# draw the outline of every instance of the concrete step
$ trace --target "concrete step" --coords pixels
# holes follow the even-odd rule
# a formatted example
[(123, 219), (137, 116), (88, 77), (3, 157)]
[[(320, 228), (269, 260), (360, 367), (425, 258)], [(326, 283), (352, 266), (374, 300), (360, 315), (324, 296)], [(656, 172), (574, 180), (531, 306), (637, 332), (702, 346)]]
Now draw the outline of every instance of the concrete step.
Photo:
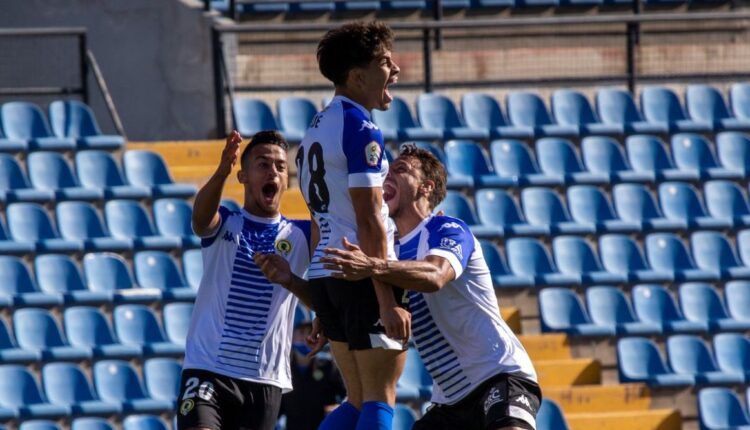
[(539, 383), (543, 391), (548, 387), (565, 387), (583, 385), (596, 385), (601, 383), (601, 369), (598, 361), (590, 359), (566, 359), (564, 360), (557, 360), (535, 361), (534, 365), (537, 372)]
[(682, 425), (682, 420), (678, 411), (673, 409), (657, 409), (653, 410), (626, 411), (603, 413), (566, 413), (565, 416), (571, 430), (591, 430), (596, 429), (619, 430), (680, 430)]
[(500, 310), (501, 316), (506, 323), (513, 332), (518, 336), (521, 332), (521, 317), (519, 309), (515, 307), (501, 307)]
[(580, 413), (638, 411), (649, 409), (651, 405), (651, 397), (649, 389), (644, 384), (624, 384), (611, 386), (589, 385), (566, 387), (551, 387), (543, 389), (543, 396), (554, 401), (564, 410), (565, 414)]
[(536, 334), (534, 335), (520, 335), (519, 339), (530, 356), (534, 363), (547, 360), (563, 360), (572, 358), (567, 336), (563, 334)]

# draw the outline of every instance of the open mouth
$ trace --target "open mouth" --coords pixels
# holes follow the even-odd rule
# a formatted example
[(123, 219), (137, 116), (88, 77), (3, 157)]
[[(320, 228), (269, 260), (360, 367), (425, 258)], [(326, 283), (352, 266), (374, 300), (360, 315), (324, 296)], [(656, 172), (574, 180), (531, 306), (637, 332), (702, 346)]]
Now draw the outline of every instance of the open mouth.
[(267, 204), (272, 204), (279, 190), (279, 186), (275, 183), (271, 182), (263, 186), (261, 191), (264, 199)]
[(396, 196), (397, 190), (397, 189), (394, 184), (390, 181), (386, 180), (383, 185), (383, 197), (386, 202), (390, 201), (391, 200)]
[(389, 103), (393, 101), (393, 97), (390, 93), (389, 88), (390, 86), (396, 84), (398, 80), (398, 76), (393, 76), (387, 81), (385, 87), (384, 86), (384, 91), (385, 101)]

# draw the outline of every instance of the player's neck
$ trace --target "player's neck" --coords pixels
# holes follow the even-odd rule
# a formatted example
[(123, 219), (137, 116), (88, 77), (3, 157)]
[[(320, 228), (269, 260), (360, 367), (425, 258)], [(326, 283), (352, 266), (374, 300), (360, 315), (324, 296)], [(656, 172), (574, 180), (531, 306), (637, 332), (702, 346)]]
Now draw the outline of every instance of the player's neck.
[(255, 217), (271, 220), (278, 218), (280, 215), (280, 211), (267, 211), (262, 209), (256, 205), (251, 204), (246, 202), (242, 208), (249, 214)]
[(418, 201), (398, 213), (399, 214), (393, 218), (400, 236), (402, 237), (409, 234), (411, 232), (423, 221), (431, 215), (431, 212), (427, 203), (423, 203), (419, 199)]
[(372, 107), (368, 107), (366, 104), (366, 98), (361, 96), (360, 94), (347, 88), (337, 87), (335, 91), (335, 96), (342, 96), (358, 104), (368, 111), (372, 111)]

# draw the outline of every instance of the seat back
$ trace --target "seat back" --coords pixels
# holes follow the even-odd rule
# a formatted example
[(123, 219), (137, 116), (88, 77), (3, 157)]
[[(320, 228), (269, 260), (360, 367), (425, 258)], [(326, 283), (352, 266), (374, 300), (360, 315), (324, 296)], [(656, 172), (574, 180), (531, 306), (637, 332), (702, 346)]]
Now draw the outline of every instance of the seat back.
[(56, 136), (61, 137), (77, 138), (100, 135), (102, 134), (93, 113), (89, 107), (80, 101), (74, 100), (57, 100), (49, 104), (48, 111), (49, 117), (53, 132)]
[(74, 240), (83, 240), (93, 238), (107, 237), (109, 235), (96, 209), (90, 203), (73, 201), (61, 202), (57, 204), (56, 213), (57, 223), (62, 237)]
[(259, 131), (266, 130), (278, 130), (278, 126), (270, 108), (262, 99), (242, 98), (235, 98), (233, 102), (234, 113), (234, 120), (238, 130), (242, 136), (249, 138)]
[(597, 325), (610, 326), (625, 323), (635, 322), (636, 320), (630, 305), (622, 291), (615, 287), (596, 286), (586, 289), (586, 295), (587, 307), (592, 321)]
[(161, 235), (168, 236), (185, 237), (194, 235), (191, 224), (192, 212), (192, 207), (188, 202), (182, 199), (161, 199), (154, 202), (153, 206), (154, 218), (157, 229)]
[(684, 220), (690, 220), (699, 217), (704, 217), (706, 214), (703, 204), (698, 196), (697, 191), (689, 184), (678, 182), (664, 182), (659, 185), (658, 190), (660, 204), (664, 214), (669, 219)]
[(681, 309), (686, 318), (691, 321), (706, 322), (717, 320), (728, 317), (727, 312), (718, 294), (714, 288), (708, 284), (695, 282), (681, 284), (678, 295), (679, 294)]
[(677, 121), (686, 119), (684, 111), (676, 94), (667, 88), (661, 87), (645, 87), (641, 93), (641, 106), (644, 116), (648, 122), (667, 123), (672, 123)]
[(26, 189), (31, 187), (30, 186), (25, 174), (16, 160), (12, 155), (6, 154), (0, 154), (0, 190)]
[(114, 158), (108, 153), (104, 151), (91, 150), (77, 151), (75, 157), (76, 170), (79, 181), (83, 187), (100, 189), (108, 187), (121, 186), (126, 185), (120, 168)]
[(736, 118), (745, 119), (750, 119), (750, 83), (734, 83), (730, 89), (730, 101), (733, 113)]
[(35, 203), (13, 203), (7, 206), (7, 217), (9, 230), (13, 239), (20, 241), (28, 241), (33, 242), (48, 239), (59, 238), (46, 211), (39, 205)]
[(4, 133), (9, 139), (25, 140), (43, 137), (51, 137), (51, 132), (49, 126), (40, 108), (32, 103), (24, 102), (9, 102), (3, 104), (0, 110), (0, 118), (2, 121)]
[(733, 280), (727, 283), (724, 288), (728, 313), (733, 319), (741, 321), (750, 321), (750, 281)]
[(137, 374), (130, 364), (124, 361), (118, 360), (103, 360), (94, 364), (93, 369), (93, 378), (97, 393), (103, 401), (120, 403), (133, 400), (146, 398), (145, 391), (142, 383)]
[(81, 417), (83, 418), (78, 418), (73, 421), (71, 426), (71, 430), (114, 430), (113, 428), (105, 418), (85, 417)]
[(713, 341), (713, 346), (717, 364), (722, 371), (727, 373), (744, 374), (750, 370), (750, 340), (742, 334), (734, 333), (719, 333), (714, 336)]
[(535, 160), (529, 148), (523, 142), (516, 140), (507, 140), (496, 140), (492, 142), (491, 147), (492, 159), (495, 172), (498, 176), (515, 178), (530, 174), (535, 174), (539, 173), (539, 169)]
[(195, 289), (199, 288), (203, 273), (202, 252), (199, 248), (194, 250), (188, 250), (183, 253), (183, 268), (186, 280), (191, 287)]
[(490, 271), (493, 276), (500, 276), (510, 274), (510, 270), (508, 268), (504, 258), (496, 245), (489, 241), (481, 240), (480, 244), (484, 258)]
[(577, 91), (566, 89), (561, 89), (553, 92), (551, 99), (551, 108), (555, 119), (558, 124), (569, 125), (584, 125), (599, 122), (589, 102), (584, 95)]
[(591, 322), (579, 298), (572, 290), (564, 288), (545, 288), (539, 294), (539, 301), (542, 330), (546, 332), (564, 330), (570, 329), (579, 324), (587, 324)]
[(547, 399), (543, 399), (539, 410), (536, 419), (537, 430), (569, 430), (569, 428), (562, 412), (559, 406), (551, 400)]
[(685, 102), (688, 114), (694, 120), (704, 122), (711, 122), (722, 119), (731, 117), (728, 111), (727, 106), (721, 94), (715, 88), (708, 85), (689, 85), (686, 90), (685, 95)]
[(557, 223), (570, 221), (570, 217), (559, 196), (551, 189), (531, 187), (522, 190), (521, 195), (521, 202), (526, 219), (533, 225), (538, 225), (547, 226)]
[(177, 360), (168, 358), (153, 358), (145, 361), (143, 369), (144, 379), (147, 392), (151, 398), (159, 400), (176, 401), (180, 390), (181, 365)]
[(15, 311), (13, 315), (13, 324), (15, 328), (15, 333), (18, 343), (21, 348), (35, 350), (43, 350), (51, 347), (64, 346), (65, 344), (59, 327), (53, 316), (47, 311), (43, 309), (31, 308), (23, 308)]
[(738, 232), (736, 237), (737, 249), (741, 260), (745, 266), (750, 265), (750, 230), (746, 229)]
[(107, 225), (113, 237), (123, 239), (132, 239), (140, 237), (153, 236), (156, 234), (150, 219), (142, 206), (137, 202), (125, 200), (111, 200), (106, 202), (104, 210)]
[(630, 93), (621, 89), (613, 88), (605, 88), (597, 91), (596, 100), (598, 114), (603, 123), (619, 125), (642, 121), (643, 120)]
[(604, 221), (617, 219), (611, 204), (603, 192), (596, 187), (584, 185), (570, 186), (567, 191), (567, 200), (569, 205), (572, 218), (578, 222), (587, 223), (596, 223)]
[(662, 218), (663, 216), (652, 195), (645, 186), (638, 184), (624, 184), (614, 185), (612, 192), (615, 209), (619, 218), (625, 221), (636, 222), (640, 222), (657, 218)]
[(745, 172), (750, 170), (750, 138), (745, 134), (737, 132), (722, 132), (716, 136), (718, 159), (723, 167), (730, 170)]
[(741, 266), (731, 246), (726, 239), (721, 233), (709, 231), (698, 231), (691, 234), (691, 244), (692, 254), (698, 267), (702, 269), (715, 271), (719, 272), (727, 268)]
[(143, 150), (127, 150), (123, 157), (124, 170), (128, 183), (138, 186), (150, 187), (155, 185), (170, 184), (173, 182), (163, 158), (158, 154), (154, 152)]
[(492, 173), (487, 157), (483, 150), (474, 142), (466, 140), (451, 140), (445, 144), (444, 148), (446, 157), (446, 164), (449, 175), (456, 176), (464, 176), (473, 177)]
[(552, 175), (562, 175), (584, 171), (581, 161), (578, 155), (569, 140), (558, 138), (543, 138), (536, 141), (536, 149), (537, 157), (541, 170), (546, 173)]
[(626, 160), (622, 149), (617, 141), (610, 137), (596, 136), (588, 136), (583, 139), (581, 144), (582, 150), (583, 162), (587, 170), (593, 173), (603, 173), (607, 174), (624, 171), (631, 170)]
[(92, 253), (86, 255), (83, 260), (83, 266), (88, 288), (93, 291), (113, 291), (134, 288), (135, 283), (125, 261), (121, 256), (111, 253)]
[(477, 207), (478, 217), (482, 224), (500, 226), (504, 227), (525, 222), (515, 201), (506, 191), (497, 189), (483, 189), (478, 191), (475, 196)]
[(416, 141), (412, 142), (406, 142), (403, 144), (413, 144), (418, 148), (423, 149), (428, 151), (436, 157), (441, 163), (445, 164), (447, 158), (445, 153), (443, 149), (439, 146), (431, 142), (423, 141)]
[(167, 337), (171, 342), (180, 345), (185, 345), (191, 320), (192, 312), (194, 307), (193, 303), (170, 303), (164, 306), (163, 311), (164, 326)]
[(488, 129), (508, 125), (499, 103), (492, 97), (486, 94), (480, 93), (465, 93), (462, 97), (461, 104), (462, 108), (463, 118), (467, 126), (473, 129)]
[(642, 284), (634, 287), (632, 292), (633, 306), (638, 319), (643, 322), (660, 324), (669, 321), (682, 320), (683, 317), (669, 292), (660, 285)]
[(372, 110), (372, 117), (376, 125), (381, 129), (385, 131), (392, 131), (402, 130), (415, 127), (416, 125), (409, 108), (406, 102), (401, 97), (394, 97), (394, 98), (389, 109), (385, 111), (377, 110)]
[(738, 398), (729, 388), (703, 388), (698, 393), (698, 401), (699, 417), (701, 422), (702, 428), (709, 429), (732, 428), (743, 426), (750, 425), (750, 421)]
[(603, 270), (599, 261), (598, 257), (587, 242), (582, 238), (575, 236), (556, 236), (553, 240), (552, 247), (556, 265), (561, 272), (571, 274), (578, 275)]
[(297, 97), (286, 97), (278, 100), (277, 105), (278, 123), (283, 131), (298, 134), (304, 134), (311, 123), (313, 118), (317, 113), (317, 109), (313, 102), (305, 98)]
[(78, 266), (68, 255), (48, 254), (36, 256), (34, 263), (36, 278), (39, 287), (41, 291), (53, 293), (61, 293), (86, 290)]
[(428, 93), (423, 93), (418, 96), (417, 101), (417, 113), (420, 124), (427, 129), (446, 129), (463, 126), (462, 121), (452, 101), (443, 95)]
[(415, 412), (408, 406), (403, 404), (396, 404), (393, 411), (393, 421), (392, 430), (410, 430), (413, 426), (417, 419)]
[(736, 184), (729, 181), (715, 180), (704, 183), (704, 195), (708, 212), (713, 218), (722, 219), (729, 219), (738, 218), (743, 216), (750, 215), (750, 207), (744, 194)]
[(684, 245), (677, 236), (669, 233), (657, 233), (647, 236), (645, 243), (647, 259), (651, 267), (658, 271), (664, 271), (671, 272), (696, 268)]
[(507, 110), (510, 120), (513, 125), (520, 126), (532, 127), (551, 124), (553, 123), (549, 113), (541, 98), (537, 94), (525, 92), (513, 92), (507, 95)]
[(168, 253), (161, 251), (143, 251), (135, 254), (134, 259), (134, 271), (138, 285), (144, 288), (153, 288), (163, 290), (186, 287), (186, 283), (173, 259)]
[(691, 335), (673, 335), (667, 339), (666, 346), (669, 364), (674, 371), (679, 374), (695, 375), (718, 370), (716, 365), (707, 347), (699, 337)]
[(701, 171), (718, 166), (711, 144), (701, 135), (689, 133), (680, 133), (672, 136), (671, 143), (672, 153), (675, 165), (678, 169), (686, 171)]
[(112, 330), (107, 320), (104, 316), (97, 308), (84, 306), (77, 306), (68, 308), (64, 312), (64, 322), (66, 333), (71, 345), (90, 348), (117, 343)]
[(143, 305), (120, 305), (114, 309), (114, 325), (117, 336), (122, 343), (129, 344), (145, 345), (151, 343), (166, 341), (166, 337), (153, 312), (147, 307)]
[(651, 340), (643, 338), (634, 337), (619, 339), (617, 345), (618, 369), (621, 382), (637, 382), (646, 380), (658, 375), (669, 373), (669, 372), (655, 344)]
[(24, 366), (16, 365), (0, 365), (0, 405), (12, 408), (28, 407), (30, 405), (45, 403), (44, 397), (34, 376)]
[(69, 406), (78, 403), (95, 399), (91, 385), (83, 372), (77, 365), (70, 363), (55, 362), (46, 364), (42, 369), (42, 378), (44, 390), (51, 403)]
[(39, 291), (27, 267), (21, 258), (13, 256), (0, 256), (0, 292), (6, 295), (12, 296), (16, 294), (30, 293)]
[(30, 180), (34, 187), (39, 189), (54, 190), (79, 186), (70, 166), (60, 153), (40, 151), (38, 152), (33, 152), (28, 155), (27, 162)]
[(599, 242), (599, 251), (603, 266), (609, 272), (621, 274), (626, 274), (635, 272), (641, 270), (646, 270), (649, 268), (642, 252), (638, 245), (630, 237), (623, 235), (611, 234), (601, 235)]
[(535, 239), (527, 238), (512, 238), (507, 241), (506, 246), (509, 267), (513, 273), (518, 275), (533, 276), (542, 274), (553, 273), (557, 271), (546, 249), (540, 242)]
[(444, 200), (435, 208), (435, 212), (444, 211), (445, 215), (461, 219), (469, 225), (476, 225), (477, 223), (476, 217), (470, 203), (460, 192), (452, 191), (448, 191)]
[(168, 427), (161, 418), (151, 415), (131, 415), (123, 420), (123, 430), (168, 430)]
[(626, 140), (626, 150), (630, 164), (634, 171), (645, 172), (655, 172), (674, 168), (673, 164), (660, 139), (654, 136), (644, 135), (629, 136)]

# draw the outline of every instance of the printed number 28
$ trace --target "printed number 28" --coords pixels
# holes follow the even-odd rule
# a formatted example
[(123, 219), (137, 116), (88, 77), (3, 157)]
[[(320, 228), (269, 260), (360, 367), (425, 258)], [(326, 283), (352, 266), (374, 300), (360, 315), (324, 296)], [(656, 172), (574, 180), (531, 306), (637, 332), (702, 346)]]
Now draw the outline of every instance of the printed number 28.
[[(322, 146), (319, 142), (314, 142), (310, 147), (307, 156), (308, 169), (310, 176), (308, 187), (308, 197), (310, 206), (316, 213), (327, 213), (330, 200), (329, 192), (325, 180), (325, 171)], [(300, 147), (296, 157), (297, 170), (302, 172), (305, 160), (304, 148)]]

